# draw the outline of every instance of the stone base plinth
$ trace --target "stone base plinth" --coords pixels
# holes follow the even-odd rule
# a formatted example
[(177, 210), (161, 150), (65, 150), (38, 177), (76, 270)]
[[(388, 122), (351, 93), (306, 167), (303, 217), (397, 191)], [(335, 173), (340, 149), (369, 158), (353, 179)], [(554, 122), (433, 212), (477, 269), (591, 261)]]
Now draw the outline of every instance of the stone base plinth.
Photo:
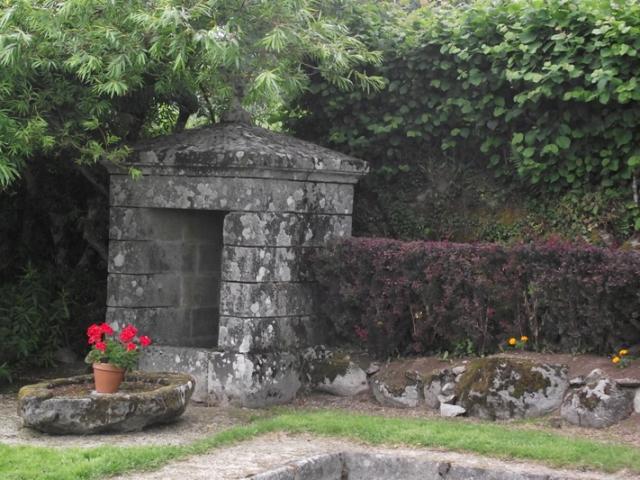
[(195, 401), (213, 404), (232, 404), (246, 407), (257, 408), (270, 405), (287, 403), (294, 399), (301, 386), (299, 360), (295, 355), (288, 353), (259, 354), (226, 352), (205, 349), (165, 346), (156, 346), (146, 350), (140, 361), (140, 369), (147, 371), (187, 372), (196, 378), (196, 389), (192, 397)]

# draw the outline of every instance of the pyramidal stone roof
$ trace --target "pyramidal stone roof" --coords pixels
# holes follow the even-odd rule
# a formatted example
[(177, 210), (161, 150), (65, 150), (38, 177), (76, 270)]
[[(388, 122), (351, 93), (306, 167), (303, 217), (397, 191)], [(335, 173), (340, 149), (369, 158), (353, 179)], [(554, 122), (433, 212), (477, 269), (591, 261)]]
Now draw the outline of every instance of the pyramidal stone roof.
[(285, 170), (302, 172), (339, 173), (358, 177), (367, 173), (369, 167), (365, 161), (297, 138), (258, 127), (243, 124), (227, 123), (197, 129), (187, 130), (180, 133), (140, 142), (132, 146), (133, 152), (126, 164), (144, 170), (171, 170), (178, 174), (195, 171), (200, 174), (228, 169)]

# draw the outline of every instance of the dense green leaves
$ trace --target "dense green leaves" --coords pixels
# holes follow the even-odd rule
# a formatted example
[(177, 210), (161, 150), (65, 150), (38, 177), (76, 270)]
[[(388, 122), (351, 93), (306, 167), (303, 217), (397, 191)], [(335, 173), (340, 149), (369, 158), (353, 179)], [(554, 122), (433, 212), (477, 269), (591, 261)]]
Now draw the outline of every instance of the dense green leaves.
[(209, 0), (138, 0), (123, 2), (107, 0), (1, 0), (0, 9), (0, 187), (10, 184), (19, 174), (28, 159), (57, 156), (84, 161), (94, 161), (101, 157), (118, 162), (127, 152), (120, 144), (149, 132), (162, 133), (157, 127), (158, 113), (170, 106), (175, 112), (164, 131), (183, 128), (189, 115), (199, 115), (207, 121), (216, 121), (235, 97), (258, 117), (271, 112), (306, 86), (308, 72), (317, 72), (330, 84), (342, 88), (355, 87), (371, 91), (382, 86), (381, 80), (364, 73), (364, 67), (379, 60), (379, 55), (371, 52), (340, 23), (332, 13), (342, 4), (342, 0), (283, 0), (279, 1)]
[[(371, 43), (384, 49), (385, 59), (379, 73), (388, 79), (388, 88), (379, 93), (358, 97), (341, 93), (321, 81), (314, 89), (322, 95), (303, 99), (304, 108), (312, 112), (311, 120), (298, 128), (311, 137), (320, 138), (369, 159), (405, 161), (408, 156), (437, 147), (443, 155), (479, 161), (509, 181), (522, 180), (545, 192), (598, 191), (632, 201), (631, 180), (640, 173), (640, 84), (636, 76), (640, 69), (640, 5), (637, 1), (573, 0), (479, 0), (462, 5), (448, 4), (420, 9), (402, 21), (394, 17), (390, 27), (374, 40), (374, 32), (364, 30)], [(362, 10), (363, 14), (378, 18), (380, 14)], [(331, 125), (328, 133), (322, 125)]]

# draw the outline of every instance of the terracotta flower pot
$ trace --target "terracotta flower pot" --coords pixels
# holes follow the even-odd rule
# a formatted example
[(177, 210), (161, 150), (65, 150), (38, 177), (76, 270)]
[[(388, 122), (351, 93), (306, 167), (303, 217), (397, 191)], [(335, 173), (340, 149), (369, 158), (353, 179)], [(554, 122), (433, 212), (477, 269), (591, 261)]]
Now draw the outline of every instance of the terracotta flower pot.
[(101, 393), (113, 393), (117, 392), (124, 378), (125, 370), (108, 363), (93, 363), (95, 387), (96, 392)]

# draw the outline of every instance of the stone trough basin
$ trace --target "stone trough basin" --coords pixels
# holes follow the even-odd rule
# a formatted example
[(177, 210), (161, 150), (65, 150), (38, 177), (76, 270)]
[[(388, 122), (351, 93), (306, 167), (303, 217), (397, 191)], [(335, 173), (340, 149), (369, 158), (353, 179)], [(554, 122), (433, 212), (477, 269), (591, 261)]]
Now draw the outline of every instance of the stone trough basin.
[(150, 425), (170, 422), (183, 414), (194, 391), (195, 383), (194, 377), (186, 374), (159, 372), (154, 373), (140, 372), (130, 372), (126, 377), (118, 393), (110, 394), (99, 394), (94, 391), (93, 375), (84, 375), (53, 380), (23, 387), (18, 394), (18, 414), (23, 418), (23, 425), (46, 433), (57, 434), (89, 434), (107, 432), (125, 432), (138, 431)]
[(322, 454), (300, 460), (270, 471), (250, 476), (247, 480), (577, 480), (587, 478), (604, 478), (600, 476), (595, 477), (573, 474), (565, 471), (557, 472), (542, 466), (536, 467), (536, 471), (531, 471), (523, 466), (510, 465), (506, 470), (504, 465), (484, 466), (459, 465), (454, 463), (421, 457), (346, 451), (342, 452)]

